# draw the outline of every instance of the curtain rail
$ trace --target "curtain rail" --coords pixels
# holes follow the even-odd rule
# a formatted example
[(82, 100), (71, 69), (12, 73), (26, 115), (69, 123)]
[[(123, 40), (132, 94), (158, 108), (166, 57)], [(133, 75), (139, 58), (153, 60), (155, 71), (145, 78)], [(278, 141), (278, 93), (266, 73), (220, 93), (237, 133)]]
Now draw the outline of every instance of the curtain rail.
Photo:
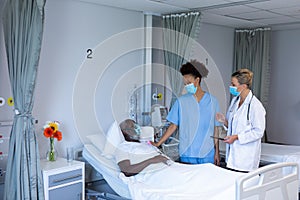
[(263, 28), (259, 28), (249, 29), (236, 29), (235, 32), (245, 32), (260, 31), (264, 31), (271, 30), (271, 28), (267, 27)]
[(179, 15), (179, 17), (193, 15), (198, 15), (201, 13), (199, 12), (190, 12), (186, 13), (177, 13), (164, 15), (161, 17), (165, 18), (174, 17), (174, 16), (178, 17)]

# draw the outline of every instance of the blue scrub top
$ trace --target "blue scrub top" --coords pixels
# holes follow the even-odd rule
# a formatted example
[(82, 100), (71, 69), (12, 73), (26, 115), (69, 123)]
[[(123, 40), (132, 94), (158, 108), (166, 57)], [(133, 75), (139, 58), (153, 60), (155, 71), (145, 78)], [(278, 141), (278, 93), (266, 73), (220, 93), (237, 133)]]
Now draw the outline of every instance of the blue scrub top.
[[(186, 147), (180, 146), (179, 150), (185, 152), (179, 152), (181, 157), (192, 157), (199, 158), (207, 156), (214, 156), (214, 152), (213, 139), (210, 138), (210, 141), (212, 141), (211, 151), (204, 154), (206, 155), (201, 155), (200, 151), (201, 145), (204, 141), (208, 134), (213, 135), (215, 126), (220, 126), (221, 124), (217, 121), (215, 117), (217, 112), (220, 112), (219, 104), (216, 98), (210, 94), (206, 92), (202, 98), (198, 103), (194, 96), (190, 94), (183, 95), (177, 99), (167, 117), (167, 120), (172, 123), (184, 129), (189, 129), (189, 127), (183, 127), (185, 126), (189, 126), (189, 122), (185, 120), (192, 120), (191, 124), (192, 123), (198, 123), (197, 129), (195, 134), (192, 134), (194, 138), (187, 138), (191, 136), (182, 135), (179, 131), (179, 137), (180, 141), (179, 145), (188, 144), (182, 140), (189, 140), (192, 142)], [(198, 117), (183, 116), (182, 106), (185, 109), (194, 109), (192, 105), (182, 105), (185, 101), (181, 101), (182, 98), (193, 98), (198, 106)], [(189, 111), (185, 112), (183, 113), (193, 113)]]

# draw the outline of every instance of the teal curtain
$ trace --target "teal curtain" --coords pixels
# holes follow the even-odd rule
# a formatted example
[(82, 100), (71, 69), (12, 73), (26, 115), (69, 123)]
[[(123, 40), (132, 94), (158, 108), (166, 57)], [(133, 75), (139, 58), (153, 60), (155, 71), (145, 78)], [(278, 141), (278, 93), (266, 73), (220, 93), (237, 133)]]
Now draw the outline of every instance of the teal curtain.
[(199, 33), (201, 13), (197, 12), (190, 12), (192, 13), (175, 14), (167, 15), (163, 16), (163, 35), (164, 63), (168, 68), (167, 72), (173, 94), (170, 107), (170, 109), (178, 96), (180, 96), (183, 89), (183, 84), (182, 77), (179, 71), (182, 64), (189, 60), (189, 58), (192, 48), (192, 39), (195, 39)]
[(6, 175), (5, 180), (4, 200), (17, 200), (28, 199), (26, 200), (44, 199), (42, 176), (40, 168), (38, 146), (35, 133), (34, 120), (32, 114), (35, 84), (40, 54), (42, 40), (43, 30), (44, 12), (45, 0), (8, 0), (5, 6), (3, 16), (3, 26), (5, 43), (8, 65), (9, 75), (14, 102), (15, 115), (10, 137), (9, 149)]
[(270, 72), (271, 68), (270, 63), (270, 52), (271, 28), (258, 28), (256, 29), (239, 29), (235, 30), (235, 35), (234, 58), (234, 66), (233, 71), (243, 68), (247, 68), (251, 70), (254, 74), (253, 78), (253, 82), (252, 89), (254, 93), (261, 101), (265, 108), (267, 108), (268, 99), (269, 95), (270, 81)]

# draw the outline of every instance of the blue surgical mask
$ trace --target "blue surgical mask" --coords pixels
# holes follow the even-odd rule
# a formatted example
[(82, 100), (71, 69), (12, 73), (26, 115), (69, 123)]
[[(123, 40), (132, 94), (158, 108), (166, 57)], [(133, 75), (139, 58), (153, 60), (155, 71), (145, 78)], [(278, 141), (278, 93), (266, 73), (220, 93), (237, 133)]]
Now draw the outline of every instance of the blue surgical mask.
[(138, 124), (134, 124), (134, 129), (137, 135), (140, 136), (141, 134), (141, 128)]
[(237, 87), (233, 86), (229, 86), (229, 92), (234, 96), (239, 96), (240, 94), (241, 93), (237, 91)]
[(195, 84), (191, 83), (185, 86), (185, 91), (186, 89), (187, 93), (194, 94), (196, 93), (197, 87), (193, 85)]
[(127, 137), (131, 140), (135, 140), (135, 141), (139, 140), (141, 133), (141, 128), (138, 124), (134, 123), (134, 126), (129, 128), (125, 128), (121, 130), (124, 131), (125, 131), (126, 135), (126, 137)]

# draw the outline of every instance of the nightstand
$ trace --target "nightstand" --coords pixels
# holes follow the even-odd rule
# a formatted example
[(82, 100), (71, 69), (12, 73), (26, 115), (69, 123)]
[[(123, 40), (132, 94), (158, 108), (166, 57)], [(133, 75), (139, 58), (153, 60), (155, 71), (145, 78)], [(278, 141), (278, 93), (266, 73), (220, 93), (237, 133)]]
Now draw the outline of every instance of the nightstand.
[(85, 183), (84, 181), (85, 171), (84, 166), (85, 168), (84, 162), (74, 160), (70, 162), (63, 158), (58, 158), (56, 161), (52, 162), (45, 160), (40, 161), (42, 171), (43, 179), (44, 190), (45, 200), (55, 200), (59, 199), (70, 200), (78, 200), (84, 199), (85, 193), (85, 186), (84, 188)]

